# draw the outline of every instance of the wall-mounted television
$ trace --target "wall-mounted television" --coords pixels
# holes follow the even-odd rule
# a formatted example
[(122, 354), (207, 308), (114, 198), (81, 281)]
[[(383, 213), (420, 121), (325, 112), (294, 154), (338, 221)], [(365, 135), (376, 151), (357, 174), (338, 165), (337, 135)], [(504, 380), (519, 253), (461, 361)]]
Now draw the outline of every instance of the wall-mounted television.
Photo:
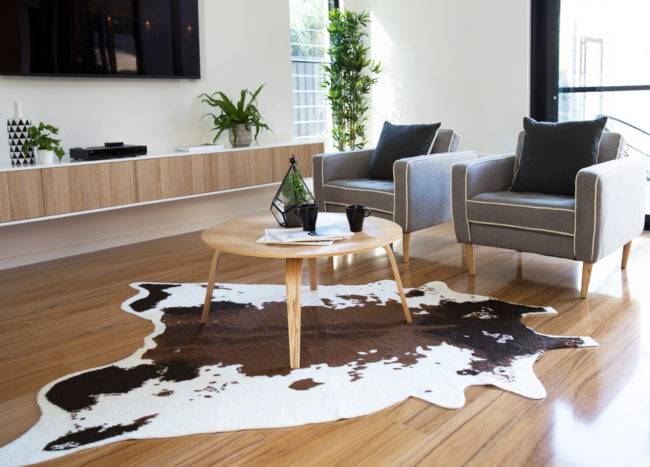
[(115, 77), (200, 78), (199, 34), (198, 25), (198, 0), (0, 0), (0, 75)]

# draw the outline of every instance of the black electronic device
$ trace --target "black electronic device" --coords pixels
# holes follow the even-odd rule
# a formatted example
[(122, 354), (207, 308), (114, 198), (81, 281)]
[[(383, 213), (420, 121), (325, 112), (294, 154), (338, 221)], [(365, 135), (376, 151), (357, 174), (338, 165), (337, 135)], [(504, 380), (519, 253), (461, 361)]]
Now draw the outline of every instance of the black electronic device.
[(0, 0), (0, 75), (111, 77), (200, 78), (198, 0), (178, 0), (156, 1), (132, 0), (106, 1), (100, 0)]
[(89, 161), (129, 157), (133, 157), (147, 154), (147, 146), (139, 145), (126, 145), (122, 143), (105, 143), (104, 146), (77, 148), (70, 148), (70, 158), (75, 159)]

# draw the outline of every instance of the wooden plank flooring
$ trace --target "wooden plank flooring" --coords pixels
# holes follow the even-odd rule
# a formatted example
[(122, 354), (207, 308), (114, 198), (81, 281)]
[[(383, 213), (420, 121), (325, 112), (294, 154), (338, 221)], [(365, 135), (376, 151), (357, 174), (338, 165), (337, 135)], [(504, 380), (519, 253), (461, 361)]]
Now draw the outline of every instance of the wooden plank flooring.
[[(650, 461), (650, 286), (650, 235), (635, 240), (626, 272), (620, 270), (620, 250), (594, 266), (589, 300), (578, 298), (580, 267), (576, 262), (483, 247), (476, 249), (477, 277), (472, 280), (461, 267), (461, 247), (456, 243), (449, 224), (412, 234), (410, 264), (399, 264), (405, 288), (436, 280), (444, 281), (454, 290), (484, 294), (519, 303), (554, 306), (560, 315), (527, 318), (527, 323), (544, 333), (591, 335), (602, 345), (597, 349), (560, 349), (547, 353), (534, 367), (549, 393), (545, 400), (534, 401), (490, 387), (473, 387), (466, 390), (467, 405), (461, 410), (446, 410), (412, 398), (382, 411), (361, 418), (293, 428), (198, 435), (180, 438), (122, 442), (81, 452), (52, 462), (61, 465), (176, 465), (180, 464), (368, 465), (648, 465)], [(0, 445), (9, 442), (29, 428), (40, 417), (35, 394), (46, 383), (64, 375), (124, 358), (141, 346), (143, 337), (151, 331), (151, 324), (119, 310), (121, 302), (134, 294), (127, 284), (138, 281), (205, 282), (212, 252), (193, 233), (0, 272)], [(318, 262), (319, 280), (324, 284), (368, 282), (392, 277), (386, 254), (382, 251)], [(283, 261), (251, 259), (224, 255), (216, 280), (246, 283), (284, 283)], [(308, 285), (309, 274), (303, 274), (303, 284)]]

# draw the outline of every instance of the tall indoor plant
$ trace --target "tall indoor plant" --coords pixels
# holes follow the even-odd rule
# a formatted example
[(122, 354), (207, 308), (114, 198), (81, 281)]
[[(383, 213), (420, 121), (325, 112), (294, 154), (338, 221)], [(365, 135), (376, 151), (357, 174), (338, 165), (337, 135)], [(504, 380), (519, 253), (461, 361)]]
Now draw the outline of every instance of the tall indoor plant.
[(253, 93), (247, 89), (241, 89), (239, 99), (236, 103), (220, 90), (210, 95), (204, 93), (199, 96), (201, 101), (219, 110), (219, 113), (208, 113), (203, 116), (211, 116), (213, 119), (215, 135), (213, 141), (214, 143), (224, 131), (228, 131), (230, 144), (234, 147), (242, 147), (249, 146), (252, 141), (252, 128), (256, 128), (254, 137), (256, 141), (261, 129), (270, 129), (263, 120), (257, 107), (257, 99), (264, 85), (260, 85)]
[(332, 110), (332, 136), (338, 150), (362, 148), (367, 142), (365, 126), (370, 105), (370, 89), (377, 82), (377, 75), (381, 70), (380, 63), (371, 59), (367, 42), (367, 27), (370, 21), (370, 15), (366, 12), (357, 12), (337, 9), (332, 9), (329, 15), (329, 27), (330, 41), (329, 54), (332, 63), (324, 66), (325, 76), (323, 86), (329, 88), (327, 96)]

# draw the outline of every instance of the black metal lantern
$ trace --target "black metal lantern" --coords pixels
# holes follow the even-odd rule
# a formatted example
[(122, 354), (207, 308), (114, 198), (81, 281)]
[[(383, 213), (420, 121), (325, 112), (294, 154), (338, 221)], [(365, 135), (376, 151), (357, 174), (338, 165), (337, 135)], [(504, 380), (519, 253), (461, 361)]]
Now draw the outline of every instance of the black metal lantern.
[(297, 208), (302, 204), (309, 203), (314, 203), (314, 198), (301, 175), (296, 165), (296, 160), (293, 155), (290, 159), (290, 166), (281, 183), (279, 188), (272, 201), (270, 209), (279, 224), (284, 227), (298, 227), (302, 226), (302, 221), (297, 212)]

